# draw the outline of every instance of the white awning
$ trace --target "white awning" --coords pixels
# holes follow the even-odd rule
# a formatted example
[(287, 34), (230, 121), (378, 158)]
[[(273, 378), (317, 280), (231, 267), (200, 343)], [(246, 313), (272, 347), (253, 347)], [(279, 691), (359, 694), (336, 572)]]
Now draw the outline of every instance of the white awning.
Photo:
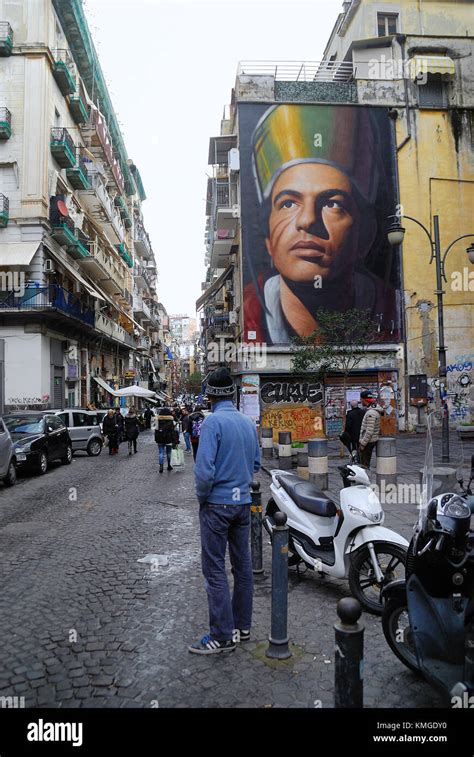
[(429, 73), (453, 76), (455, 75), (455, 63), (449, 56), (437, 55), (428, 55), (416, 55), (410, 59), (410, 78), (415, 79), (423, 76)]
[(109, 393), (114, 396), (119, 396), (116, 390), (115, 390), (109, 385), (100, 377), (96, 376), (93, 376), (94, 380), (104, 389)]
[(21, 242), (17, 243), (0, 244), (0, 266), (6, 268), (12, 266), (29, 266), (41, 243), (39, 242)]
[(71, 264), (55, 251), (49, 247), (46, 247), (47, 251), (63, 266), (68, 270), (75, 279), (81, 283), (89, 294), (99, 300), (105, 301), (104, 296), (76, 270)]

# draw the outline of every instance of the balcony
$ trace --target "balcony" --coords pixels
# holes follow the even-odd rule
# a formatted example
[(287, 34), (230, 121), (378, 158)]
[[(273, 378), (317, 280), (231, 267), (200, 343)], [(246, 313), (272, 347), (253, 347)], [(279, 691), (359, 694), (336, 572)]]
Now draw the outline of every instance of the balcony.
[(22, 296), (18, 297), (16, 292), (0, 293), (0, 310), (6, 311), (8, 310), (28, 314), (35, 311), (52, 312), (58, 311), (91, 327), (94, 326), (95, 311), (86, 304), (84, 300), (56, 284), (43, 287), (27, 287)]
[(125, 200), (122, 195), (117, 195), (115, 198), (115, 204), (118, 208), (126, 229), (130, 229), (133, 224), (132, 219), (130, 214)]
[(11, 112), (5, 107), (0, 107), (0, 140), (6, 140), (10, 138), (12, 133), (11, 126)]
[(71, 168), (75, 166), (76, 162), (76, 147), (72, 138), (68, 130), (62, 127), (53, 127), (51, 130), (51, 137), (50, 146), (51, 152), (57, 163), (63, 168)]
[(52, 224), (52, 230), (51, 235), (61, 246), (65, 247), (67, 251), (74, 259), (87, 258), (90, 254), (88, 246), (90, 242), (89, 238), (79, 229), (75, 227), (74, 223), (70, 217), (58, 218), (57, 223)]
[(8, 225), (9, 217), (9, 198), (4, 195), (5, 194), (0, 193), (0, 228), (4, 228)]
[(150, 309), (143, 299), (142, 297), (135, 295), (133, 298), (133, 311), (136, 316), (140, 319), (149, 320), (151, 321), (151, 313)]
[(57, 50), (54, 56), (53, 75), (58, 85), (60, 90), (64, 96), (70, 95), (76, 92), (75, 70), (75, 66), (71, 55), (68, 50)]
[(125, 190), (124, 178), (119, 163), (114, 154), (111, 138), (104, 118), (100, 112), (94, 107), (86, 124), (81, 129), (91, 152), (97, 158), (105, 162), (107, 169), (114, 181), (119, 191), (123, 194)]
[(150, 289), (154, 288), (154, 278), (149, 270), (144, 266), (135, 265), (133, 273), (134, 274), (135, 282), (139, 289)]
[(0, 21), (0, 57), (6, 57), (11, 55), (13, 44), (13, 31), (11, 25), (6, 21)]
[(122, 266), (115, 258), (112, 254), (107, 254), (103, 248), (96, 242), (92, 242), (89, 246), (89, 257), (79, 259), (79, 262), (87, 274), (110, 294), (120, 297), (123, 294), (125, 286), (125, 279)]
[(107, 316), (99, 312), (95, 314), (95, 328), (102, 333), (114, 340), (123, 343), (129, 343), (130, 340), (132, 344), (136, 343), (123, 327)]
[(87, 164), (84, 160), (79, 147), (77, 149), (77, 157), (76, 164), (74, 167), (66, 169), (66, 175), (72, 187), (77, 190), (88, 189), (90, 185), (87, 173)]
[(147, 351), (149, 350), (151, 346), (151, 342), (149, 337), (141, 336), (137, 338), (137, 341), (136, 346), (137, 350), (143, 350)]
[(100, 226), (104, 228), (106, 234), (112, 244), (117, 245), (122, 243), (124, 239), (125, 233), (121, 219), (119, 214), (115, 208), (113, 202), (106, 189), (101, 176), (93, 167), (93, 162), (87, 165), (87, 176), (89, 183), (89, 188), (78, 192), (82, 203), (90, 215)]
[(129, 268), (133, 268), (134, 266), (133, 260), (125, 244), (121, 243), (122, 244), (116, 245), (116, 249), (121, 257), (125, 262)]
[(71, 114), (76, 124), (80, 125), (86, 123), (89, 119), (89, 110), (85, 100), (81, 94), (70, 95), (68, 102)]
[(134, 242), (135, 248), (139, 256), (146, 259), (152, 259), (153, 253), (149, 237), (143, 226), (140, 222), (136, 222), (134, 230)]

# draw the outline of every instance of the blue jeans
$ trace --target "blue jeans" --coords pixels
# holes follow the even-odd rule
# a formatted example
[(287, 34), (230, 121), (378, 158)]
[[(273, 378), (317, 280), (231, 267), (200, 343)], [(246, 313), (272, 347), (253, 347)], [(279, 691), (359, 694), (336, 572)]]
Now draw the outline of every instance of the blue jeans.
[[(210, 635), (219, 641), (232, 640), (234, 629), (250, 630), (251, 625), (253, 590), (253, 578), (250, 551), (250, 504), (238, 505), (223, 505), (206, 503), (200, 507), (200, 518), (202, 557), (202, 567), (208, 599), (210, 622)], [(225, 559), (227, 543), (229, 544), (229, 552), (234, 580), (233, 594), (231, 598), (225, 567)]]
[(191, 451), (190, 433), (188, 432), (183, 432), (185, 442), (186, 446), (186, 451)]
[(163, 466), (164, 460), (164, 452), (166, 448), (166, 454), (168, 465), (170, 464), (171, 458), (172, 445), (168, 445), (160, 444), (158, 446), (159, 460), (159, 464)]

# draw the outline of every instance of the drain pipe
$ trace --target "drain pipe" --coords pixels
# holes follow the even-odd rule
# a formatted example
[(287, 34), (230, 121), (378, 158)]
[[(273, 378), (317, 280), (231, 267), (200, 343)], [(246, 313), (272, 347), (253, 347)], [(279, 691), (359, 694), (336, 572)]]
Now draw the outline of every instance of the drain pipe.
[(396, 38), (400, 46), (403, 68), (403, 74), (405, 101), (405, 105), (407, 128), (407, 135), (401, 143), (401, 144), (397, 146), (397, 151), (398, 153), (411, 138), (411, 125), (408, 92), (408, 82), (405, 73), (405, 49), (406, 35), (397, 35)]

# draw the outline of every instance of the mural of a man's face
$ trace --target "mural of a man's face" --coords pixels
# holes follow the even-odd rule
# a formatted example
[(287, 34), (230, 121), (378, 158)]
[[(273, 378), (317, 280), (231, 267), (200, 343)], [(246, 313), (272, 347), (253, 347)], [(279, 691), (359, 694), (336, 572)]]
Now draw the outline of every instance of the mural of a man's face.
[(285, 278), (298, 282), (310, 281), (319, 275), (323, 280), (336, 277), (346, 265), (352, 266), (355, 258), (356, 239), (359, 215), (349, 178), (335, 167), (317, 163), (301, 163), (285, 169), (277, 179), (272, 189), (268, 236), (266, 240), (266, 246), (276, 268)]

